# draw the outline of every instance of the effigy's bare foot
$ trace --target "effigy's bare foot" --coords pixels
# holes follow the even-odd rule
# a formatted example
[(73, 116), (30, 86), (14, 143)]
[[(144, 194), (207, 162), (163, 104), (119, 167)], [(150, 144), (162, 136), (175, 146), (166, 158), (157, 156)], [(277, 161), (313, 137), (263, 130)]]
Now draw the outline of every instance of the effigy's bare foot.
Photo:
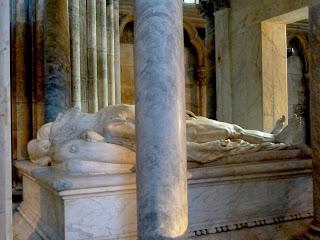
[(302, 119), (295, 114), (288, 120), (288, 124), (280, 133), (276, 134), (275, 141), (278, 143), (285, 143), (291, 145), (295, 142), (297, 135), (299, 131), (302, 126)]
[(271, 133), (276, 135), (277, 134), (278, 134), (284, 129), (285, 125), (286, 118), (283, 114), (282, 117), (279, 119), (278, 119), (274, 128)]

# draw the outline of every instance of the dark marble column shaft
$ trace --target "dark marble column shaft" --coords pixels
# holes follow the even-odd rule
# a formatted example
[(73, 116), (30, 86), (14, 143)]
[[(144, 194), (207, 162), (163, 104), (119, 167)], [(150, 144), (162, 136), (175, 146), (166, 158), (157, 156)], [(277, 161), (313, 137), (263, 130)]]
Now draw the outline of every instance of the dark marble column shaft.
[(215, 57), (215, 21), (213, 11), (208, 13), (205, 16), (206, 21), (205, 24), (205, 31), (206, 39), (205, 37), (206, 55), (206, 73), (207, 79), (206, 81), (207, 85), (206, 89), (207, 99), (207, 117), (212, 119), (216, 119), (216, 108), (217, 104), (216, 85), (216, 80)]
[[(44, 28), (45, 2), (42, 0), (33, 0), (29, 2), (29, 22), (31, 31), (32, 53), (32, 61), (29, 62), (32, 64), (32, 122), (33, 138), (36, 138), (37, 134), (37, 130), (45, 123), (44, 116), (44, 60)], [(29, 142), (30, 138), (27, 139)]]
[(311, 131), (311, 142), (313, 153), (313, 175), (314, 205), (314, 218), (309, 230), (305, 237), (300, 239), (320, 239), (320, 114), (319, 110), (320, 102), (320, 94), (319, 96), (320, 89), (320, 3), (315, 5), (311, 5), (309, 9), (309, 25), (310, 63), (310, 109)]
[(79, 11), (80, 23), (80, 65), (81, 87), (81, 109), (84, 113), (89, 111), (88, 105), (88, 59), (87, 42), (88, 38), (87, 31), (87, 1), (85, 0), (79, 0), (80, 7)]
[(0, 240), (12, 240), (12, 200), (11, 165), (11, 118), (10, 73), (10, 0), (2, 0), (0, 3), (0, 93), (0, 158)]
[(96, 1), (92, 1), (87, 1), (87, 38), (88, 41), (87, 46), (88, 52), (87, 50), (88, 63), (87, 61), (88, 67), (88, 104), (89, 112), (98, 112), (98, 93), (97, 60), (97, 39), (96, 12), (97, 14), (96, 7)]
[(185, 109), (185, 85), (182, 1), (178, 0), (135, 0), (135, 68), (136, 90), (136, 125), (137, 147), (137, 184), (138, 214), (138, 239), (142, 240), (159, 239), (186, 239), (188, 220), (186, 161)]
[(68, 5), (68, 0), (46, 0), (46, 10), (44, 28), (44, 53), (45, 75), (44, 90), (45, 88), (45, 118), (46, 122), (54, 121), (58, 113), (70, 107), (71, 103), (71, 87), (70, 64), (70, 45), (69, 28)]
[(98, 0), (97, 3), (97, 63), (98, 85), (98, 93), (99, 105), (99, 109), (108, 106), (108, 70), (107, 49), (107, 44), (108, 40), (107, 35), (107, 21), (106, 4), (106, 0)]
[(119, 0), (114, 0), (114, 65), (115, 71), (114, 69), (115, 81), (115, 103), (120, 105), (121, 101), (121, 83), (120, 64), (120, 41), (119, 22)]
[(109, 99), (108, 104), (110, 105), (114, 105), (115, 103), (115, 60), (114, 51), (115, 47), (114, 36), (114, 0), (107, 0), (107, 36), (108, 40), (107, 42), (107, 46), (108, 56), (107, 54), (108, 60), (108, 79), (109, 83), (108, 88), (109, 93), (108, 94)]
[(31, 62), (32, 48), (29, 29), (31, 29), (28, 23), (29, 1), (25, 0), (16, 0), (12, 2), (12, 36), (11, 40), (12, 52), (11, 58), (12, 66), (11, 68), (13, 95), (12, 99), (13, 103), (12, 108), (13, 129), (12, 133), (16, 147), (16, 152), (15, 157), (19, 160), (28, 158), (26, 146), (28, 142), (32, 137), (32, 67)]
[(80, 62), (80, 20), (80, 5), (79, 0), (71, 0), (68, 2), (69, 6), (69, 11), (70, 33), (70, 37), (71, 59), (71, 73), (72, 93), (72, 106), (79, 107), (81, 110), (81, 85)]

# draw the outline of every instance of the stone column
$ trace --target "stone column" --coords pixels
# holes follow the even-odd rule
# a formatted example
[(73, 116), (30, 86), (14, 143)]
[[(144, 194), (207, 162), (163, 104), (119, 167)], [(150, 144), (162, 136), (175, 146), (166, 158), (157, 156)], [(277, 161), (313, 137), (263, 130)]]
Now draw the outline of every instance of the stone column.
[(114, 58), (115, 78), (115, 103), (120, 105), (121, 101), (121, 85), (120, 66), (120, 34), (119, 29), (120, 25), (119, 20), (119, 0), (114, 0)]
[(206, 84), (207, 108), (207, 117), (212, 119), (216, 119), (216, 83), (215, 60), (215, 30), (214, 7), (214, 0), (201, 0), (200, 3), (201, 11), (205, 18), (205, 31), (206, 39), (205, 37), (206, 59), (206, 80), (207, 86)]
[(198, 93), (199, 112), (200, 117), (201, 116), (206, 116), (207, 109), (206, 100), (207, 102), (206, 91), (206, 68), (202, 66), (200, 66), (197, 70), (197, 75)]
[(88, 37), (88, 53), (87, 51), (88, 57), (88, 108), (90, 112), (97, 112), (98, 110), (98, 97), (97, 74), (97, 54), (96, 21), (96, 1), (90, 0), (91, 1), (87, 1), (87, 23), (88, 31), (87, 29)]
[(44, 24), (45, 6), (45, 2), (42, 0), (31, 0), (29, 6), (29, 19), (30, 29), (32, 29), (31, 35), (32, 49), (32, 113), (32, 122), (33, 138), (36, 138), (37, 134), (37, 130), (45, 123), (44, 116), (44, 51)]
[(206, 53), (207, 81), (206, 79), (207, 85), (207, 117), (212, 119), (216, 119), (216, 111), (217, 105), (216, 100), (217, 102), (216, 91), (216, 82), (215, 61), (215, 40), (214, 27), (215, 23), (213, 15), (211, 16), (206, 16), (206, 22), (205, 26), (206, 26), (205, 30), (206, 36), (205, 42), (206, 48)]
[(88, 71), (88, 67), (87, 48), (87, 1), (85, 0), (79, 0), (80, 4), (80, 47), (81, 45), (80, 50), (81, 51), (80, 56), (80, 64), (81, 86), (81, 110), (84, 112), (88, 112), (88, 74), (87, 76)]
[(206, 36), (205, 40), (206, 52), (206, 66), (207, 70), (206, 72), (207, 78), (206, 82), (207, 82), (206, 90), (207, 100), (207, 117), (212, 119), (216, 119), (217, 115), (217, 93), (216, 70), (216, 63), (215, 58), (216, 60), (215, 43), (215, 19), (214, 12), (226, 7), (230, 6), (229, 0), (200, 0), (200, 9), (206, 20), (205, 25)]
[(2, 0), (0, 3), (0, 93), (0, 145), (0, 240), (8, 240), (12, 239), (12, 195), (11, 188), (12, 188), (11, 177), (11, 118), (10, 73), (10, 0)]
[(70, 34), (71, 56), (71, 72), (72, 94), (72, 106), (75, 106), (81, 108), (81, 86), (80, 63), (80, 19), (79, 15), (80, 11), (79, 7), (80, 5), (79, 0), (69, 0), (69, 12), (70, 30)]
[(115, 68), (114, 47), (115, 49), (114, 40), (114, 0), (107, 0), (107, 24), (108, 44), (108, 67), (109, 65), (108, 71), (109, 91), (109, 104), (111, 105), (115, 104)]
[(98, 70), (97, 68), (98, 78), (98, 89), (99, 109), (108, 106), (108, 71), (107, 50), (107, 41), (108, 43), (107, 34), (107, 27), (106, 4), (106, 0), (98, 0), (97, 3), (97, 64)]
[(309, 6), (309, 35), (310, 37), (309, 42), (311, 51), (310, 52), (310, 68), (310, 111), (311, 133), (311, 142), (313, 153), (313, 165), (314, 207), (314, 218), (309, 230), (304, 239), (320, 239), (320, 114), (319, 110), (320, 102), (320, 94), (319, 96), (320, 88), (320, 4), (315, 4)]
[(232, 107), (231, 68), (230, 34), (229, 31), (230, 7), (227, 7), (215, 12), (215, 29), (216, 33), (215, 36), (216, 62), (215, 66), (216, 70), (216, 81), (217, 103), (217, 120), (227, 122), (233, 122), (232, 115)]
[(60, 112), (71, 106), (71, 98), (70, 53), (69, 21), (68, 14), (68, 0), (46, 0), (46, 11), (44, 27), (44, 52), (45, 74), (45, 80), (44, 84), (45, 94), (45, 118), (46, 122), (54, 121), (59, 112)]
[(183, 28), (182, 17), (182, 0), (135, 0), (135, 59), (136, 67), (135, 71), (136, 87), (136, 125), (137, 147), (137, 184), (138, 216), (138, 239), (144, 240), (151, 239), (187, 239), (186, 235), (188, 226), (187, 180), (186, 171), (186, 146), (185, 123), (185, 82)]
[(31, 63), (32, 47), (30, 39), (28, 21), (29, 1), (25, 0), (16, 0), (11, 3), (12, 9), (12, 39), (11, 37), (12, 51), (12, 81), (13, 95), (12, 102), (13, 100), (12, 111), (13, 115), (12, 122), (14, 143), (16, 143), (16, 159), (20, 160), (28, 158), (26, 146), (28, 142), (32, 137), (32, 114), (31, 116), (32, 108), (32, 92), (30, 87), (32, 84), (32, 67)]

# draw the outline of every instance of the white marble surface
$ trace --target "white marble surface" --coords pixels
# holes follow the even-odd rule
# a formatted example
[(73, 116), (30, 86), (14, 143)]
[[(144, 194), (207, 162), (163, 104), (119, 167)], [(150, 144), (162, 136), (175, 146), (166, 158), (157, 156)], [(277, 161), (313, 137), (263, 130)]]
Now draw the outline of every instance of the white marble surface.
[[(135, 183), (135, 178), (128, 178), (126, 182), (118, 182), (115, 186), (110, 178), (101, 179), (86, 177), (82, 176), (79, 184), (79, 176), (73, 176), (69, 179), (64, 178), (57, 172), (55, 177), (49, 173), (47, 168), (40, 168), (28, 162), (17, 166), (20, 172), (23, 173), (23, 192), (24, 200), (18, 210), (27, 223), (31, 225), (35, 232), (44, 239), (68, 240), (89, 239), (135, 239), (136, 231), (136, 210)], [(46, 177), (41, 176), (41, 171), (45, 171)], [(105, 184), (101, 187), (102, 182)], [(47, 178), (47, 182), (43, 181)]]
[(4, 0), (0, 2), (0, 93), (0, 136), (1, 134), (0, 143), (0, 240), (10, 240), (12, 237), (12, 221), (11, 184), (11, 119), (10, 78), (10, 5), (10, 1)]
[(135, 239), (137, 231), (136, 216), (136, 198), (135, 187), (134, 189), (120, 190), (116, 192), (108, 191), (102, 192), (95, 195), (84, 197), (84, 195), (76, 197), (77, 196), (64, 196), (65, 218), (65, 239), (131, 239), (129, 238)]
[(275, 223), (281, 219), (287, 220), (291, 220), (298, 217), (311, 217), (313, 212), (312, 205), (312, 181), (310, 176), (303, 176), (290, 179), (286, 179), (249, 181), (242, 179), (236, 183), (231, 181), (230, 184), (223, 184), (209, 185), (202, 183), (189, 185), (189, 211), (190, 217), (189, 232), (196, 235), (203, 230), (208, 233), (212, 233), (223, 232), (243, 228)]
[[(253, 162), (194, 169), (190, 170), (188, 183), (189, 205), (189, 237), (199, 236), (204, 237), (208, 234), (216, 235), (220, 232), (226, 232), (299, 219), (312, 217), (312, 193), (311, 160), (292, 159), (286, 160), (270, 160), (263, 163)], [(136, 196), (135, 175), (131, 174), (95, 176), (62, 175), (58, 172), (48, 168), (40, 168), (29, 162), (24, 162), (16, 166), (23, 175), (24, 191), (24, 201), (19, 210), (23, 217), (37, 230), (40, 235), (53, 239), (136, 239)]]

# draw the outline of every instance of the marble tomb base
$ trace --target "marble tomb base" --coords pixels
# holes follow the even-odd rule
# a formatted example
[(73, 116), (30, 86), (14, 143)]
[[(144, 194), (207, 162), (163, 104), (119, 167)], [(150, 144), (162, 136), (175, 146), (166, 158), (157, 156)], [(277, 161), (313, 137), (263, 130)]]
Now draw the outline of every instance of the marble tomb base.
[[(213, 166), (208, 165), (189, 169), (188, 191), (189, 205), (189, 238), (201, 238), (207, 235), (208, 239), (218, 233), (247, 228), (249, 230), (254, 227), (279, 223), (312, 217), (313, 208), (312, 197), (311, 159), (269, 159), (264, 161), (234, 162), (230, 164), (217, 164)], [(39, 167), (27, 161), (19, 161), (16, 166), (19, 172), (23, 177), (23, 202), (18, 210), (28, 224), (44, 239), (66, 240), (85, 239), (136, 239), (136, 195), (135, 174), (80, 176), (59, 172), (48, 167)], [(292, 156), (296, 155), (292, 152)]]

